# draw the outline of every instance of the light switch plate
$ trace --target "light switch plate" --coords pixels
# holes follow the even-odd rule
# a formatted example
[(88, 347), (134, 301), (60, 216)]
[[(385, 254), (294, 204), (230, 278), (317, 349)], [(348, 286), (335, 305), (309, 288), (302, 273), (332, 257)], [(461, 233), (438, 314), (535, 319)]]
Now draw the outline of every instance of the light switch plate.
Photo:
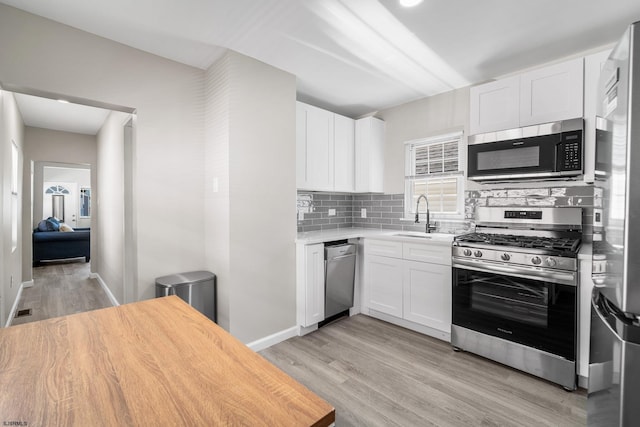
[(328, 209), (328, 216), (335, 216), (336, 214), (336, 209)]
[(300, 210), (298, 212), (298, 219), (299, 221), (303, 221), (304, 219), (304, 211)]
[(361, 211), (361, 218), (366, 218), (367, 216), (366, 208), (362, 208)]

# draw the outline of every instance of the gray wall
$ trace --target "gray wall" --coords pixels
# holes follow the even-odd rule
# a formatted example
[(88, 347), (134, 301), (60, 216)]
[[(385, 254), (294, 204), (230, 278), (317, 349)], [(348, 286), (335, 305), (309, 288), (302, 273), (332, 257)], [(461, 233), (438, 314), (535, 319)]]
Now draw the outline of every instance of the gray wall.
[(153, 298), (155, 278), (166, 274), (199, 269), (204, 266), (204, 244), (202, 225), (205, 214), (202, 195), (204, 187), (203, 137), (204, 71), (140, 51), (0, 4), (0, 38), (3, 42), (0, 51), (0, 82), (93, 100), (137, 109), (136, 144), (136, 176), (137, 194), (134, 202), (138, 220), (138, 274), (140, 286), (137, 298)]
[[(37, 89), (136, 109), (134, 132), (135, 155), (132, 167), (135, 190), (132, 207), (137, 240), (136, 254), (139, 287), (135, 299), (154, 297), (156, 276), (208, 268), (219, 276), (221, 323), (242, 341), (249, 342), (294, 326), (295, 322), (295, 124), (296, 77), (231, 51), (208, 72), (170, 61), (0, 4), (0, 39), (4, 41), (0, 54), (0, 80), (16, 86)], [(96, 231), (98, 237), (110, 232), (105, 222), (100, 222)], [(108, 260), (95, 259), (99, 269)], [(118, 276), (100, 269), (113, 281)], [(104, 184), (97, 187), (100, 197)]]
[(14, 97), (11, 93), (0, 91), (0, 174), (1, 178), (0, 187), (0, 320), (0, 327), (5, 325), (19, 290), (21, 283), (25, 280), (22, 273), (22, 262), (23, 246), (19, 235), (16, 249), (12, 251), (12, 224), (13, 216), (12, 211), (11, 182), (12, 160), (12, 140), (17, 145), (19, 154), (18, 195), (18, 231), (22, 228), (23, 221), (21, 213), (22, 201), (25, 197), (21, 190), (22, 186), (22, 172), (24, 161), (24, 125)]
[(235, 336), (246, 343), (295, 326), (295, 242), (296, 234), (294, 201), (296, 196), (295, 176), (295, 76), (230, 50), (207, 73), (206, 148), (207, 175), (206, 180), (207, 217), (205, 221), (205, 243), (209, 268), (218, 275), (220, 302), (229, 304), (221, 307), (220, 322)]
[(92, 232), (92, 237), (96, 242), (96, 252), (98, 263), (93, 269), (107, 285), (117, 301), (121, 303), (130, 302), (125, 300), (124, 243), (124, 152), (124, 124), (129, 120), (130, 114), (111, 112), (96, 137), (97, 143), (97, 190), (94, 198), (96, 218), (96, 232)]
[[(422, 99), (378, 112), (376, 116), (385, 121), (385, 165), (384, 192), (388, 194), (404, 193), (404, 155), (404, 143), (411, 140), (438, 135), (461, 130), (465, 132), (461, 143), (466, 144), (466, 137), (468, 133), (469, 111), (469, 87), (452, 91)], [(461, 164), (466, 164), (466, 159), (461, 159)]]

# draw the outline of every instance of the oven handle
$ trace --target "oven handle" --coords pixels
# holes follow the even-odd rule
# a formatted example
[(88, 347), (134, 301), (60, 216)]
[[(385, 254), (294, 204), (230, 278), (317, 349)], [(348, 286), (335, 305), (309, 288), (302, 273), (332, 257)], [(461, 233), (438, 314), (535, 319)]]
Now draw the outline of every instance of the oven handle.
[(452, 267), (489, 273), (505, 273), (512, 276), (539, 281), (543, 279), (549, 282), (573, 286), (577, 286), (575, 273), (568, 273), (555, 271), (541, 270), (533, 270), (529, 267), (512, 265), (506, 266), (483, 262), (481, 266), (475, 261), (468, 261), (454, 258), (452, 260)]

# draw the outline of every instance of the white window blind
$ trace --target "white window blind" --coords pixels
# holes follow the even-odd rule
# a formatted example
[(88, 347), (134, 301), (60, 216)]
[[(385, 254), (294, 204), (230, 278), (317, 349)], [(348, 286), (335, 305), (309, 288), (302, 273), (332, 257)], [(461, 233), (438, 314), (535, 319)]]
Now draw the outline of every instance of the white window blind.
[[(460, 168), (460, 154), (462, 133), (458, 132), (424, 139), (407, 142), (405, 146), (406, 155), (405, 160), (405, 213), (408, 218), (415, 214), (416, 203), (420, 195), (426, 194), (429, 204), (429, 209), (433, 217), (446, 218), (458, 218), (463, 216), (463, 173)], [(422, 202), (419, 208), (419, 213), (426, 213), (426, 203)]]

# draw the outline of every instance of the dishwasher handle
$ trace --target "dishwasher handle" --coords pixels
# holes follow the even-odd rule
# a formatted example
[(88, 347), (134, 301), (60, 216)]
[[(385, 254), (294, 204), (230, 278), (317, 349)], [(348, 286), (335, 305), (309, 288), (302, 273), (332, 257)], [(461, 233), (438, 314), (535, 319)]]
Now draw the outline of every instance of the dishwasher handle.
[(348, 244), (333, 245), (329, 246), (325, 246), (325, 260), (329, 260), (338, 259), (345, 256), (349, 256), (353, 255), (355, 256), (357, 252), (355, 244), (351, 244), (347, 243)]
[(330, 262), (336, 260), (342, 259), (345, 258), (354, 257), (357, 255), (354, 253), (350, 254), (338, 256), (332, 257), (333, 258), (329, 258), (325, 261)]

